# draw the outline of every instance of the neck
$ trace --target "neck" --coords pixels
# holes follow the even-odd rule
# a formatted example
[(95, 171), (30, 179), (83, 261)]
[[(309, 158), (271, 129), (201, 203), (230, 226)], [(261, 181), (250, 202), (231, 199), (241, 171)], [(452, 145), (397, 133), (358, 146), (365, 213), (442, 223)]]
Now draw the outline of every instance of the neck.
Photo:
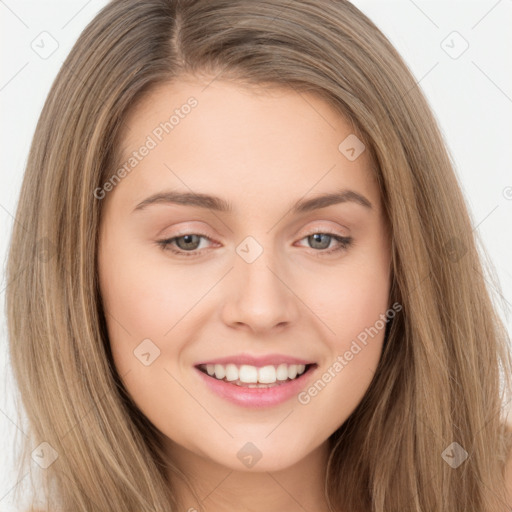
[(190, 512), (237, 512), (241, 510), (250, 510), (256, 512), (304, 512), (304, 510), (314, 510), (318, 512), (329, 512), (324, 490), (327, 460), (329, 454), (327, 442), (323, 443), (304, 458), (290, 467), (276, 471), (257, 471), (253, 469), (242, 471), (231, 469), (190, 451), (169, 440), (168, 452), (175, 466), (188, 477), (193, 489), (174, 475), (168, 475), (179, 504), (179, 510)]

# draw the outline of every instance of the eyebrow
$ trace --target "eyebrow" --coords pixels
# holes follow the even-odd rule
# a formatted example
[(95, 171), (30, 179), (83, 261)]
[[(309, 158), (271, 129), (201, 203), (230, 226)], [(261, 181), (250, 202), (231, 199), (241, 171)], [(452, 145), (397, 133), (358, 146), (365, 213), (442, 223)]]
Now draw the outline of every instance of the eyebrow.
[[(219, 197), (201, 193), (173, 191), (166, 191), (153, 194), (139, 203), (134, 209), (132, 213), (136, 211), (145, 209), (148, 206), (156, 204), (175, 204), (202, 208), (222, 212), (231, 213), (233, 208), (231, 203)], [(364, 196), (352, 190), (344, 189), (334, 193), (327, 193), (308, 199), (301, 199), (294, 203), (290, 209), (294, 213), (304, 213), (342, 203), (354, 203), (362, 206), (368, 209), (372, 209), (372, 203)]]

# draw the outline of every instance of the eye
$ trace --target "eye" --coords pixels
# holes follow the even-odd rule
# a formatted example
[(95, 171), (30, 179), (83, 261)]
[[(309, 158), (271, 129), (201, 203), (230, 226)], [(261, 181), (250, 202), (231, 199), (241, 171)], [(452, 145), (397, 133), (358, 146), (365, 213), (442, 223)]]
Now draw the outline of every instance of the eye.
[[(167, 250), (177, 255), (182, 256), (191, 257), (200, 255), (200, 243), (202, 239), (212, 241), (208, 236), (200, 233), (189, 233), (158, 241), (156, 242), (163, 250)], [(347, 249), (352, 244), (352, 237), (346, 237), (330, 232), (317, 231), (301, 239), (306, 240), (310, 243), (312, 249), (317, 249), (318, 256), (325, 255)], [(333, 240), (338, 244), (333, 247), (329, 248)]]
[[(162, 249), (167, 250), (179, 255), (190, 256), (195, 256), (197, 253), (201, 239), (211, 240), (210, 238), (199, 233), (188, 233), (167, 239), (158, 241), (157, 243)], [(178, 249), (172, 248), (177, 246)]]
[[(320, 249), (320, 251), (314, 251), (319, 253), (318, 256), (334, 253), (342, 250), (346, 250), (352, 243), (352, 237), (345, 237), (334, 233), (318, 231), (305, 237), (301, 240), (307, 240), (313, 249)], [(329, 249), (333, 240), (338, 244)]]

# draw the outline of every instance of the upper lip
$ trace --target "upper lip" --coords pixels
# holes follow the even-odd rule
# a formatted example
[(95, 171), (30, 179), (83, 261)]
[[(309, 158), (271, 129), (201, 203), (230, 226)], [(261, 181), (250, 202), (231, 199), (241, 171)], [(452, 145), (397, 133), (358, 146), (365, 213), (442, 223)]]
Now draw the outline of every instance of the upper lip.
[(262, 356), (254, 356), (246, 354), (240, 354), (231, 356), (203, 361), (195, 365), (197, 366), (209, 364), (219, 364), (223, 365), (230, 364), (234, 364), (238, 366), (243, 365), (249, 365), (257, 367), (261, 367), (269, 365), (291, 364), (304, 365), (312, 364), (314, 363), (300, 358), (279, 354), (270, 354)]

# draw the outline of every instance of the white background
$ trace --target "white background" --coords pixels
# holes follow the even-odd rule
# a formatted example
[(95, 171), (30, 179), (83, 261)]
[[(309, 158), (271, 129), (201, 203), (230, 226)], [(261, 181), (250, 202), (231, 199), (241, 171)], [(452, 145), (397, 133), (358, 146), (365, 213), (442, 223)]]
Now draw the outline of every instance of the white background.
[[(405, 59), (424, 91), (437, 118), (456, 165), (457, 172), (469, 205), (476, 232), (480, 235), (496, 269), (502, 288), (502, 297), (510, 309), (512, 302), (512, 173), (511, 169), (512, 123), (512, 71), (511, 60), (512, 38), (512, 0), (449, 1), (415, 0), (378, 1), (354, 0), (354, 4), (362, 10), (381, 28)], [(1, 71), (0, 82), (1, 125), (0, 152), (2, 159), (0, 170), (0, 256), (2, 267), (0, 284), (0, 511), (14, 511), (11, 501), (13, 488), (17, 482), (12, 463), (16, 417), (13, 402), (15, 389), (11, 381), (7, 352), (7, 339), (4, 310), (5, 262), (15, 209), (31, 139), (47, 93), (63, 61), (82, 30), (106, 2), (97, 0), (63, 1), (33, 1), (5, 0), (0, 2)], [(58, 49), (44, 60), (31, 48), (45, 30), (58, 42)], [(455, 55), (463, 49), (465, 39), (470, 46), (457, 58), (452, 58), (445, 50)], [(512, 320), (500, 309), (511, 333)]]

